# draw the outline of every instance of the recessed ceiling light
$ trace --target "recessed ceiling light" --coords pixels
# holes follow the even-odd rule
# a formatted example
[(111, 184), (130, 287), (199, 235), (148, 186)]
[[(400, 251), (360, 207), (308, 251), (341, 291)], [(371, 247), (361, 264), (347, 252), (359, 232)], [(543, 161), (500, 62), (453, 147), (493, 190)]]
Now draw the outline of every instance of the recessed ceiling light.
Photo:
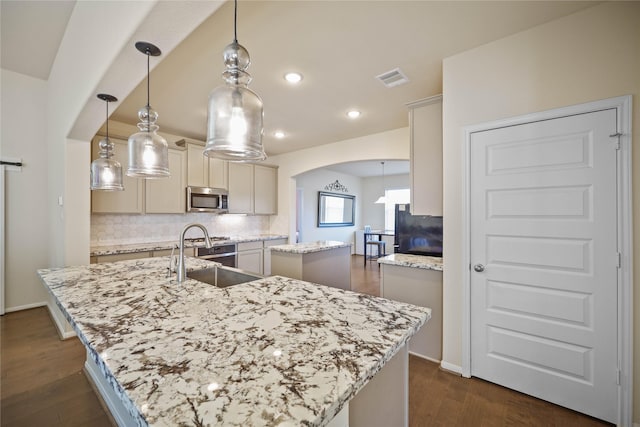
[(285, 137), (285, 133), (282, 131), (276, 131), (275, 133), (274, 131), (274, 136), (279, 139), (281, 139)]
[(361, 114), (361, 112), (357, 110), (351, 110), (347, 112), (347, 116), (350, 118), (354, 119), (359, 117)]
[(295, 84), (299, 83), (302, 79), (303, 77), (300, 73), (294, 72), (289, 72), (284, 75), (285, 80), (290, 83)]

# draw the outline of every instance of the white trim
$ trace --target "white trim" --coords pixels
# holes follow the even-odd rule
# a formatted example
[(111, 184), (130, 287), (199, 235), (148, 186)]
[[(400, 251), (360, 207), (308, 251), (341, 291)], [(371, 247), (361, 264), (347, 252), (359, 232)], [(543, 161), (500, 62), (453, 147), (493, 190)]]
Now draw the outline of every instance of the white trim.
[(5, 315), (5, 230), (5, 199), (6, 195), (5, 180), (5, 167), (3, 164), (0, 168), (0, 315)]
[(5, 312), (7, 313), (14, 312), (31, 309), (40, 307), (47, 306), (47, 302), (36, 302), (38, 303), (33, 303), (19, 306), (11, 307), (6, 308)]
[(421, 107), (439, 102), (441, 102), (443, 98), (443, 94), (438, 94), (440, 95), (436, 95), (429, 97), (410, 102), (404, 105), (410, 109)]
[(618, 158), (618, 188), (619, 249), (622, 255), (622, 266), (619, 273), (618, 323), (619, 333), (618, 337), (619, 367), (621, 374), (621, 383), (618, 389), (618, 426), (631, 426), (633, 411), (633, 303), (632, 277), (633, 272), (632, 235), (632, 209), (631, 150), (632, 96), (628, 95), (566, 107), (464, 127), (463, 132), (463, 192), (462, 262), (463, 270), (463, 321), (462, 376), (469, 377), (471, 373), (470, 276), (470, 169), (470, 143), (472, 133), (522, 124), (609, 109), (617, 109), (618, 132), (622, 134), (620, 138), (621, 147)]
[(50, 317), (53, 321), (59, 336), (63, 340), (75, 337), (78, 334), (73, 330), (67, 330), (65, 320), (56, 315), (56, 313), (52, 307), (49, 303), (45, 303), (48, 309)]
[(127, 411), (124, 405), (122, 404), (114, 390), (112, 389), (91, 357), (88, 351), (84, 367), (87, 374), (88, 378), (93, 384), (98, 393), (109, 410), (116, 424), (123, 427), (136, 425), (135, 421)]
[(442, 361), (440, 365), (441, 368), (446, 371), (460, 375), (464, 376), (463, 372), (463, 368), (460, 366), (449, 363), (445, 361)]
[(432, 358), (421, 354), (410, 351), (408, 353), (413, 356), (426, 360), (430, 361), (431, 362), (440, 364), (441, 362), (441, 360)]

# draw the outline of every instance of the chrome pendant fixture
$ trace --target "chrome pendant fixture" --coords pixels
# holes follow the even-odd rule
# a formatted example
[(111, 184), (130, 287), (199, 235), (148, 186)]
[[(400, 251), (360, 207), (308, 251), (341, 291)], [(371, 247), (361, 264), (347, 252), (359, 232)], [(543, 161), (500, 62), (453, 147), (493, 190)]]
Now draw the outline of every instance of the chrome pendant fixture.
[(381, 162), (382, 168), (382, 174), (383, 190), (383, 194), (374, 202), (377, 204), (384, 204), (386, 203), (386, 199), (385, 194), (386, 196), (386, 191), (384, 177), (385, 177), (384, 170), (384, 161)]
[(215, 88), (210, 94), (208, 102), (208, 116), (207, 141), (204, 152), (205, 156), (240, 162), (265, 160), (266, 156), (262, 143), (263, 127), (263, 104), (261, 98), (254, 92), (247, 87), (252, 78), (246, 71), (251, 62), (248, 52), (237, 40), (237, 0), (235, 0), (234, 7), (234, 41), (225, 47), (223, 54), (226, 70), (222, 75), (226, 85)]
[(162, 53), (155, 45), (145, 42), (138, 42), (134, 45), (138, 50), (147, 56), (147, 105), (141, 108), (138, 112), (138, 116), (140, 120), (138, 127), (140, 131), (130, 136), (128, 142), (129, 166), (127, 172), (128, 176), (144, 178), (162, 178), (170, 176), (168, 157), (168, 145), (166, 140), (156, 132), (160, 128), (156, 123), (158, 116), (157, 112), (150, 107), (149, 98), (149, 56), (158, 56)]
[(122, 167), (120, 163), (111, 157), (113, 156), (114, 145), (109, 138), (109, 130), (108, 126), (109, 112), (108, 106), (109, 102), (116, 102), (117, 98), (111, 95), (105, 94), (98, 94), (96, 97), (106, 102), (106, 137), (99, 142), (99, 158), (95, 160), (91, 163), (91, 169), (90, 173), (91, 177), (91, 190), (113, 191), (124, 191), (122, 173)]

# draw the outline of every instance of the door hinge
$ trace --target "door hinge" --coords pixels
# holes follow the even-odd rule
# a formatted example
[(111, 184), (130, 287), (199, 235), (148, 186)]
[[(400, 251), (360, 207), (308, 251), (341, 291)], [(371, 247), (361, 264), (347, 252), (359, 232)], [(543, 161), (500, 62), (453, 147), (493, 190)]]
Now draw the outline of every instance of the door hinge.
[(616, 370), (616, 384), (619, 385), (621, 384), (621, 372), (618, 368), (618, 370)]
[(615, 133), (610, 135), (608, 135), (612, 138), (616, 138), (615, 144), (614, 146), (616, 150), (620, 150), (620, 138), (622, 135), (622, 133), (618, 132)]
[(620, 252), (617, 252), (616, 255), (616, 266), (617, 268), (621, 268), (621, 266), (622, 256)]

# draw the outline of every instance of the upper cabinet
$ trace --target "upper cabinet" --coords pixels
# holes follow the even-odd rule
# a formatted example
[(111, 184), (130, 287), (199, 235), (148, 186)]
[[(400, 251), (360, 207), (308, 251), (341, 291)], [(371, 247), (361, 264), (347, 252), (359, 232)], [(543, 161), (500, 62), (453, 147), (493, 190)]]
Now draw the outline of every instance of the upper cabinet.
[(228, 189), (228, 162), (219, 159), (209, 158), (204, 155), (204, 147), (199, 145), (191, 144), (187, 144), (187, 166), (188, 170), (187, 185), (191, 186), (208, 187)]
[(257, 214), (262, 215), (272, 215), (277, 213), (277, 168), (269, 166), (244, 163), (228, 162), (228, 171), (229, 213)]
[[(151, 179), (134, 178), (126, 175), (128, 164), (128, 146), (126, 141), (110, 138), (115, 145), (114, 158), (122, 165), (124, 191), (92, 191), (92, 213), (184, 213), (186, 197), (185, 189), (187, 177), (186, 160), (186, 154), (184, 150), (169, 149), (169, 166), (171, 176), (167, 178)], [(95, 137), (92, 142), (92, 159), (99, 158), (98, 143), (103, 137)]]
[(442, 173), (442, 94), (413, 102), (409, 104), (410, 147), (411, 213), (415, 215), (442, 215), (443, 182)]
[[(123, 181), (124, 191), (91, 191), (92, 213), (143, 213), (144, 187), (144, 180), (127, 176), (126, 172), (128, 165), (128, 145), (127, 141), (110, 138), (114, 145), (113, 158), (121, 164), (123, 171)], [(99, 158), (99, 150), (98, 143), (103, 137), (97, 136), (92, 139), (92, 161)]]
[(187, 158), (185, 151), (181, 151), (169, 149), (168, 157), (169, 161), (170, 177), (166, 178), (152, 179), (145, 179), (145, 213), (185, 213), (186, 196), (185, 185), (187, 177)]

